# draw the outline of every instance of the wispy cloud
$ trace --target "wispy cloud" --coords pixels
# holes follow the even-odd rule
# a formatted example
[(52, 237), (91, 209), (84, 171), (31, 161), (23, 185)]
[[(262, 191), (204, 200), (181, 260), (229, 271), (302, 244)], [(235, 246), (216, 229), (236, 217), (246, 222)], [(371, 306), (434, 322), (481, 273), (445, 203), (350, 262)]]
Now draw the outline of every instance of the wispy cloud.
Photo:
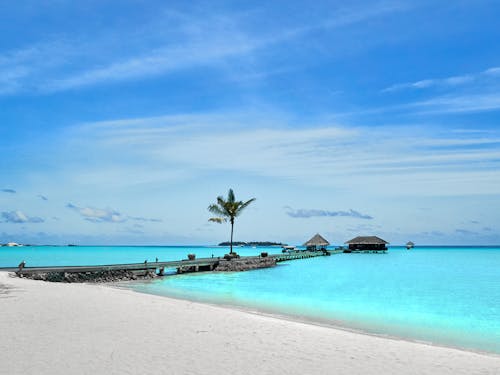
[(439, 96), (426, 100), (415, 102), (406, 106), (416, 108), (418, 114), (438, 114), (461, 113), (467, 113), (491, 111), (500, 109), (500, 94), (496, 93), (482, 93), (478, 94), (471, 94)]
[(37, 93), (43, 90), (47, 77), (52, 77), (54, 74), (80, 54), (76, 44), (61, 40), (55, 40), (48, 42), (39, 42), (16, 50), (6, 51), (0, 57), (0, 95), (8, 95), (26, 92)]
[(42, 200), (47, 201), (48, 201), (48, 198), (45, 196), (40, 194), (36, 196)]
[(134, 226), (135, 227), (127, 227), (122, 230), (122, 231), (127, 233), (139, 235), (140, 234), (145, 234), (145, 232), (139, 228)]
[[(242, 25), (234, 22), (235, 16), (230, 14), (226, 15), (218, 15), (215, 20), (212, 16), (205, 15), (195, 19), (184, 14), (172, 13), (189, 22), (189, 32), (181, 44), (166, 47), (160, 46), (150, 53), (111, 63), (103, 68), (88, 70), (68, 78), (52, 82), (48, 89), (56, 91), (77, 87), (91, 85), (98, 83), (136, 79), (142, 77), (155, 76), (199, 66), (210, 66), (215, 64), (225, 66), (228, 59), (244, 57), (262, 49), (271, 48), (275, 46), (306, 35), (317, 30), (330, 30), (358, 23), (363, 21), (406, 9), (406, 5), (394, 3), (381, 3), (371, 7), (341, 9), (324, 20), (315, 24), (275, 31), (268, 35), (264, 33), (256, 34), (254, 29), (250, 32), (245, 30)], [(253, 76), (258, 77), (273, 73), (259, 72)], [(196, 28), (191, 28), (192, 24), (197, 24)]]
[(354, 226), (350, 226), (345, 229), (349, 232), (362, 233), (372, 233), (379, 230), (381, 226), (376, 226), (372, 224), (361, 223), (363, 224), (358, 224)]
[[(427, 99), (407, 102), (402, 104), (398, 104), (364, 109), (354, 112), (339, 113), (335, 116), (349, 118), (353, 116), (381, 115), (388, 116), (395, 114), (400, 115), (417, 117), (453, 114), (466, 114), (480, 112), (496, 111), (500, 109), (500, 95), (496, 89), (492, 88), (485, 89), (483, 88), (479, 90), (470, 90), (466, 92), (443, 94), (445, 95), (432, 95)], [(480, 132), (489, 133), (483, 129), (450, 129), (450, 132), (457, 133), (476, 133)]]
[(77, 212), (88, 221), (99, 223), (102, 222), (117, 223), (125, 222), (128, 218), (117, 211), (113, 209), (109, 208), (102, 209), (90, 207), (79, 207), (71, 203), (67, 203), (66, 207), (73, 210)]
[[(289, 43), (317, 31), (338, 29), (397, 12), (406, 10), (409, 6), (401, 2), (380, 2), (371, 6), (353, 6), (333, 10), (319, 19), (304, 24), (300, 21), (285, 28), (275, 29), (271, 27), (256, 30), (251, 12), (241, 13), (219, 13), (215, 15), (211, 12), (195, 11), (188, 13), (171, 10), (158, 12), (158, 18), (143, 30), (120, 30), (101, 35), (93, 35), (91, 40), (80, 36), (36, 44), (6, 53), (0, 60), (0, 96), (25, 92), (48, 93), (96, 85), (135, 80), (163, 75), (196, 67), (214, 67), (231, 70), (234, 65), (251, 66), (252, 74), (247, 74), (246, 79), (263, 77), (272, 73), (266, 69), (255, 72), (259, 52)], [(136, 39), (136, 43), (128, 42)]]
[[(134, 217), (130, 216), (127, 218), (130, 218), (132, 220), (142, 222), (163, 222), (163, 220), (154, 218), (138, 217)], [(135, 225), (137, 225), (136, 223)]]
[(19, 224), (24, 223), (41, 223), (45, 220), (39, 217), (32, 217), (25, 214), (22, 211), (18, 210), (17, 211), (3, 212), (2, 211), (1, 216), (4, 220), (4, 222), (9, 223), (15, 223)]
[(7, 188), (3, 189), (0, 190), (0, 191), (5, 193), (9, 193), (14, 194), (16, 193), (16, 190)]
[(466, 236), (471, 236), (471, 235), (475, 236), (480, 234), (479, 233), (474, 231), (466, 230), (468, 229), (457, 229), (456, 228), (455, 233)]
[(446, 235), (447, 234), (441, 231), (433, 230), (435, 231), (426, 231), (418, 233), (417, 235), (426, 237), (430, 236), (435, 237), (442, 237)]
[[(71, 145), (72, 149), (84, 150), (92, 147), (94, 154), (102, 160), (113, 160), (112, 155), (126, 155), (130, 160), (129, 169), (140, 161), (140, 170), (134, 170), (135, 183), (157, 181), (161, 178), (185, 178), (204, 170), (214, 173), (228, 171), (288, 180), (300, 183), (327, 186), (356, 191), (366, 185), (382, 187), (386, 193), (441, 192), (451, 183), (458, 188), (452, 191), (446, 188), (446, 194), (473, 194), (498, 191), (494, 184), (500, 183), (499, 167), (500, 153), (498, 146), (500, 135), (493, 133), (486, 139), (483, 134), (460, 134), (428, 127), (412, 128), (374, 127), (303, 124), (290, 126), (288, 118), (271, 113), (265, 115), (267, 121), (262, 121), (262, 116), (249, 112), (242, 114), (203, 114), (187, 116), (163, 116), (159, 118), (129, 119), (82, 125), (75, 128), (71, 137), (79, 140)], [(112, 168), (119, 167), (103, 166), (101, 178), (114, 173)], [(170, 172), (159, 174), (155, 172), (166, 168)], [(238, 145), (238, 152), (234, 152), (234, 145)], [(366, 143), (366, 138), (377, 141)]]
[(79, 87), (90, 86), (101, 83), (106, 83), (131, 80), (150, 77), (164, 74), (182, 69), (187, 69), (196, 66), (210, 65), (222, 59), (243, 54), (254, 47), (240, 43), (236, 40), (232, 40), (227, 46), (214, 44), (193, 42), (192, 44), (168, 48), (161, 48), (151, 54), (135, 57), (121, 61), (114, 62), (109, 65), (102, 68), (87, 70), (73, 75), (66, 78), (56, 79), (46, 84), (45, 89), (50, 92), (55, 91), (61, 91)]
[(115, 223), (121, 223), (125, 222), (129, 220), (140, 222), (148, 222), (155, 223), (162, 222), (162, 220), (155, 218), (139, 217), (129, 216), (125, 215), (114, 209), (110, 208), (79, 207), (71, 203), (67, 203), (66, 207), (79, 213), (85, 220), (98, 223), (102, 222)]
[(480, 72), (442, 78), (423, 79), (418, 81), (394, 84), (382, 90), (382, 92), (394, 92), (409, 89), (417, 90), (438, 87), (450, 87), (459, 86), (475, 82), (479, 80), (491, 78), (496, 76), (500, 77), (500, 67), (493, 67)]
[(317, 209), (294, 209), (290, 207), (286, 207), (286, 214), (291, 217), (296, 218), (326, 217), (349, 217), (361, 219), (373, 219), (373, 217), (369, 215), (363, 214), (350, 208), (348, 211), (333, 211)]

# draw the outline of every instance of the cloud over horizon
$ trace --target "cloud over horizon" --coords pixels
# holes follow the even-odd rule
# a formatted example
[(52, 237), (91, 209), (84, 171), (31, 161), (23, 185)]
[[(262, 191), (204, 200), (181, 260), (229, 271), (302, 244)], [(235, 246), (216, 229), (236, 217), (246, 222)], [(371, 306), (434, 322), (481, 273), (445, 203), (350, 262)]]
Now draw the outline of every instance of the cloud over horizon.
[(478, 232), (465, 229), (460, 228), (455, 230), (455, 233), (466, 236), (470, 236), (471, 235), (475, 236), (479, 234)]
[(135, 217), (129, 216), (128, 218), (135, 221), (144, 222), (163, 222), (163, 220), (154, 218), (139, 217)]
[(10, 223), (14, 223), (18, 224), (23, 223), (41, 223), (45, 220), (39, 217), (32, 217), (28, 216), (21, 211), (20, 210), (16, 210), (16, 211), (3, 212), (2, 211), (1, 216), (4, 220), (3, 222)]
[(16, 190), (7, 188), (3, 189), (0, 190), (0, 191), (5, 193), (9, 193), (14, 194), (16, 193)]
[(81, 215), (86, 220), (91, 222), (100, 223), (105, 222), (114, 223), (118, 223), (125, 222), (128, 218), (119, 212), (113, 209), (109, 208), (102, 209), (90, 207), (79, 207), (71, 203), (67, 203), (66, 207), (75, 211)]
[(80, 207), (75, 205), (71, 203), (67, 203), (66, 207), (77, 212), (86, 220), (92, 222), (98, 223), (102, 222), (115, 223), (122, 223), (131, 220), (141, 222), (150, 222), (155, 223), (162, 222), (162, 220), (157, 218), (137, 217), (129, 216), (125, 215), (114, 209), (110, 208), (97, 208), (86, 206), (88, 207)]
[(347, 211), (333, 211), (317, 209), (294, 209), (290, 207), (285, 207), (287, 215), (293, 218), (300, 218), (323, 217), (349, 217), (370, 220), (374, 218), (370, 215), (363, 214), (355, 210), (351, 209)]

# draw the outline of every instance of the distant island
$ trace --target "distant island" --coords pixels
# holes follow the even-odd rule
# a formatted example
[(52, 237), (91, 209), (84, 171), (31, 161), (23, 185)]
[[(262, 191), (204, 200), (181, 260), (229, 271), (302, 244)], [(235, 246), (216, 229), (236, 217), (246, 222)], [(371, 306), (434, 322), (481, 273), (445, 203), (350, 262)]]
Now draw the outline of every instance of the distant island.
[[(263, 246), (267, 247), (268, 246), (286, 246), (288, 245), (280, 242), (262, 241), (243, 242), (235, 241), (234, 243), (233, 241), (233, 246)], [(230, 242), (228, 241), (226, 242), (222, 242), (217, 245), (219, 246), (230, 246)]]

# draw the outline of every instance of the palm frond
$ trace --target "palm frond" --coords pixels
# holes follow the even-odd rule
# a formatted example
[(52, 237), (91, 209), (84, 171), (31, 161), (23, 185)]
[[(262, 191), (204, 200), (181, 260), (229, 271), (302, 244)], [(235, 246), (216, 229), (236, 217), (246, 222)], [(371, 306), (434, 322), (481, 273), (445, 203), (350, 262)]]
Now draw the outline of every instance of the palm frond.
[(256, 200), (256, 198), (253, 198), (245, 202), (241, 205), (240, 209), (242, 209), (248, 206), (248, 205)]
[(238, 208), (235, 216), (239, 216), (244, 209), (250, 204), (256, 200), (256, 198), (253, 198), (245, 202), (237, 202), (239, 203), (239, 207)]
[(218, 196), (217, 199), (217, 204), (222, 208), (226, 206), (228, 202), (221, 196)]
[(229, 189), (228, 196), (228, 202), (232, 202), (231, 203), (235, 202), (235, 197), (234, 193), (232, 189)]
[(227, 214), (219, 205), (215, 204), (211, 204), (208, 208), (208, 210), (212, 213), (213, 213), (217, 215), (223, 216), (227, 216)]
[(227, 221), (227, 219), (218, 217), (213, 217), (215, 218), (210, 218), (209, 221), (212, 222), (219, 223), (219, 224), (223, 223)]

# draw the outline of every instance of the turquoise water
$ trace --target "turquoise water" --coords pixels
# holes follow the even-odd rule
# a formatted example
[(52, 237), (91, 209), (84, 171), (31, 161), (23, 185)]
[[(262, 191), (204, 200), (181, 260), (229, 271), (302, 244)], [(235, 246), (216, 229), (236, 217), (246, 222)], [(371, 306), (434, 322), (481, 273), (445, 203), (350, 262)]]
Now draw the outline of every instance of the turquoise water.
[[(286, 262), (274, 268), (238, 273), (203, 273), (178, 275), (148, 282), (130, 284), (129, 287), (141, 292), (243, 307), (299, 317), (371, 332), (458, 347), (500, 353), (500, 248), (480, 248), (426, 247), (407, 251), (400, 248), (391, 248), (387, 254), (344, 254)], [(185, 258), (187, 253), (195, 252), (198, 257), (224, 254), (228, 249), (204, 247), (36, 247), (17, 249), (0, 249), (0, 267), (17, 265), (24, 258), (28, 265), (46, 265), (101, 264), (149, 261)], [(252, 255), (259, 253), (262, 249), (238, 248), (239, 254)], [(267, 249), (271, 252), (279, 252), (279, 249)]]
[[(26, 260), (26, 266), (75, 265), (93, 265), (125, 263), (140, 263), (147, 259), (149, 263), (155, 261), (156, 257), (161, 261), (177, 260), (187, 258), (187, 254), (192, 253), (196, 253), (198, 257), (222, 256), (228, 252), (228, 248), (220, 247), (178, 246), (174, 247), (146, 246), (79, 246), (75, 247), (57, 246), (35, 246), (31, 247), (8, 248), (4, 247), (0, 248), (0, 267), (16, 267), (22, 260)], [(241, 255), (254, 255), (260, 251), (260, 249), (248, 248), (236, 248)], [(273, 248), (273, 252), (279, 252), (280, 249)]]

